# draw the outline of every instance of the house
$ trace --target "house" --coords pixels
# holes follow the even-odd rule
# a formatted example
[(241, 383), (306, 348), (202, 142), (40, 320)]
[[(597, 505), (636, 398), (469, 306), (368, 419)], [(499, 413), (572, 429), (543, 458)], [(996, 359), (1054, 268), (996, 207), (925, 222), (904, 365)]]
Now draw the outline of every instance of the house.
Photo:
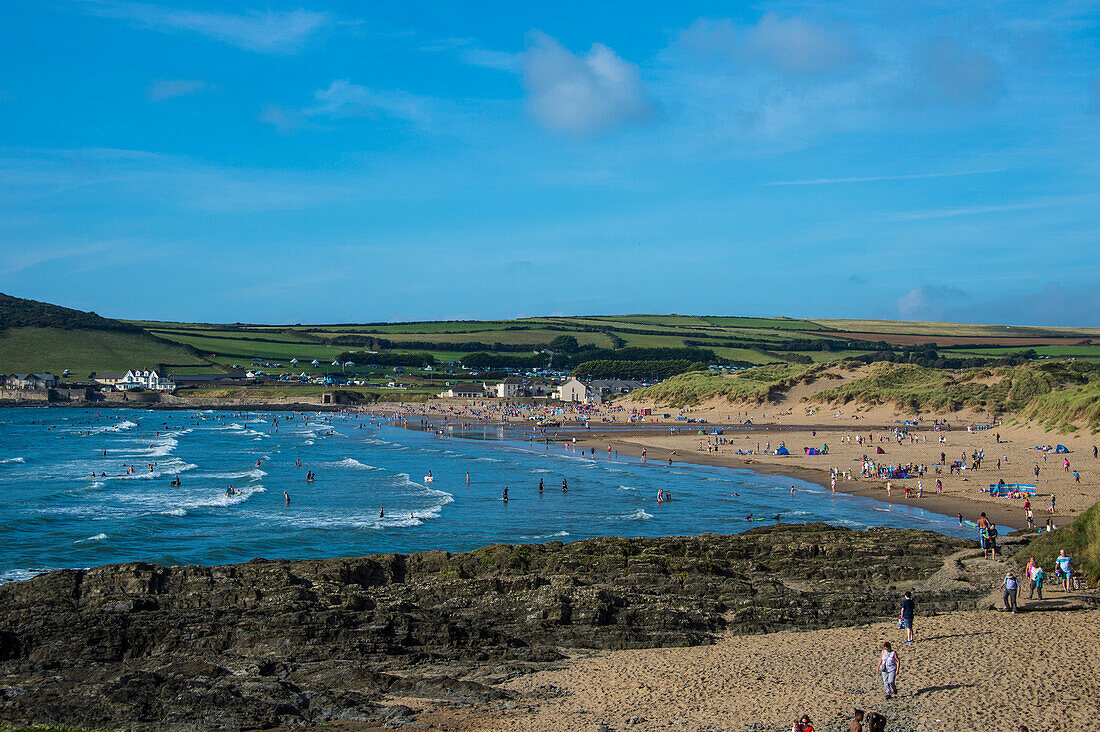
[(481, 398), (487, 395), (484, 384), (477, 382), (469, 382), (465, 383), (457, 383), (444, 392), (440, 393), (440, 397), (459, 398)]
[(522, 378), (518, 377), (508, 377), (494, 386), (495, 395), (500, 398), (511, 398), (521, 396), (524, 383)]
[(589, 391), (589, 400), (595, 402), (602, 402), (604, 398), (617, 395), (628, 394), (635, 390), (644, 386), (641, 382), (630, 380), (621, 380), (609, 379), (607, 380), (594, 380), (588, 385)]
[(564, 402), (584, 402), (587, 400), (588, 390), (584, 384), (575, 378), (570, 378), (561, 385), (553, 394), (554, 397)]
[(34, 373), (12, 374), (7, 377), (3, 383), (7, 388), (22, 389), (47, 389), (55, 387), (57, 383), (57, 379), (52, 373), (47, 372), (43, 373)]
[(111, 389), (115, 387), (117, 383), (124, 378), (124, 374), (97, 374), (92, 378), (95, 382)]
[(154, 391), (173, 391), (177, 385), (167, 377), (154, 370), (128, 370), (124, 376), (113, 384), (114, 388), (120, 390), (144, 389)]

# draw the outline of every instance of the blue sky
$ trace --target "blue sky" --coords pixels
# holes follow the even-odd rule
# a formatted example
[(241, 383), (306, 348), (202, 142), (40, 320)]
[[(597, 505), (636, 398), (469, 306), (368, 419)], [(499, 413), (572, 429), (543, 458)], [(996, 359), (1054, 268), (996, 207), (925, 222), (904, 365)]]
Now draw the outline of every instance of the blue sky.
[(118, 316), (225, 322), (337, 322), (631, 312), (871, 317), (1100, 326), (1100, 4), (1087, 2), (605, 3), (424, 2), (158, 3), (123, 0), (0, 1), (0, 291)]

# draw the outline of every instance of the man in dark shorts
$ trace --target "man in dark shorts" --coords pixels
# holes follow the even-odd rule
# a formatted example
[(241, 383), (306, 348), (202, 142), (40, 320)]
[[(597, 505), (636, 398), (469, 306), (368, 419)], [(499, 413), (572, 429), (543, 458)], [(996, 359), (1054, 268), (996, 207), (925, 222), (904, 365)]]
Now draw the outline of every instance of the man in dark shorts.
[(914, 637), (913, 622), (914, 618), (915, 606), (911, 591), (906, 591), (901, 605), (900, 624), (906, 629), (907, 643), (914, 642)]
[(982, 512), (976, 523), (980, 536), (981, 547), (987, 559), (988, 557), (989, 546), (988, 544), (987, 533), (990, 523), (984, 511)]

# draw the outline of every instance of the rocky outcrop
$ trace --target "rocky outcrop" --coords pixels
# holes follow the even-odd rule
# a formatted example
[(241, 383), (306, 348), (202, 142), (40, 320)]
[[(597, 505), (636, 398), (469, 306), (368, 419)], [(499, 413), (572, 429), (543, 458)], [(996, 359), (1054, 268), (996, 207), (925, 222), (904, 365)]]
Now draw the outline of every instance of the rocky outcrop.
[[(468, 553), (431, 552), (310, 561), (253, 561), (243, 565), (164, 567), (142, 562), (55, 572), (0, 588), (0, 722), (104, 726), (235, 729), (368, 719), (407, 713), (403, 708), (383, 706), (387, 694), (478, 702), (502, 696), (490, 684), (562, 659), (572, 649), (618, 649), (707, 643), (719, 631), (746, 633), (860, 623), (894, 613), (900, 589), (916, 586), (941, 571), (946, 560), (973, 543), (926, 532), (880, 529), (862, 532), (813, 524), (769, 527), (738, 535), (648, 539), (599, 538), (566, 544), (491, 546)], [(922, 612), (974, 607), (990, 587), (956, 582), (920, 593)]]

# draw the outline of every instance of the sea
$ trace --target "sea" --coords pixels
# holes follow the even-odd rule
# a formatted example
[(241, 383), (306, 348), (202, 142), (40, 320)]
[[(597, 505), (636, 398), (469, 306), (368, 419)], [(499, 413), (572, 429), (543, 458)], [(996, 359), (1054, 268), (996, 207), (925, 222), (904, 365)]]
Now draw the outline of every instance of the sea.
[[(19, 581), (48, 570), (142, 560), (167, 565), (238, 563), (257, 558), (325, 558), (438, 549), (463, 552), (487, 545), (577, 540), (597, 536), (647, 537), (741, 532), (765, 525), (819, 521), (857, 529), (879, 526), (927, 529), (954, 536), (972, 536), (955, 518), (830, 491), (807, 481), (746, 470), (641, 460), (600, 450), (582, 453), (567, 443), (540, 441), (518, 429), (497, 427), (409, 429), (364, 414), (42, 408), (0, 408), (0, 581)], [(657, 503), (658, 489), (671, 491), (672, 501)]]

